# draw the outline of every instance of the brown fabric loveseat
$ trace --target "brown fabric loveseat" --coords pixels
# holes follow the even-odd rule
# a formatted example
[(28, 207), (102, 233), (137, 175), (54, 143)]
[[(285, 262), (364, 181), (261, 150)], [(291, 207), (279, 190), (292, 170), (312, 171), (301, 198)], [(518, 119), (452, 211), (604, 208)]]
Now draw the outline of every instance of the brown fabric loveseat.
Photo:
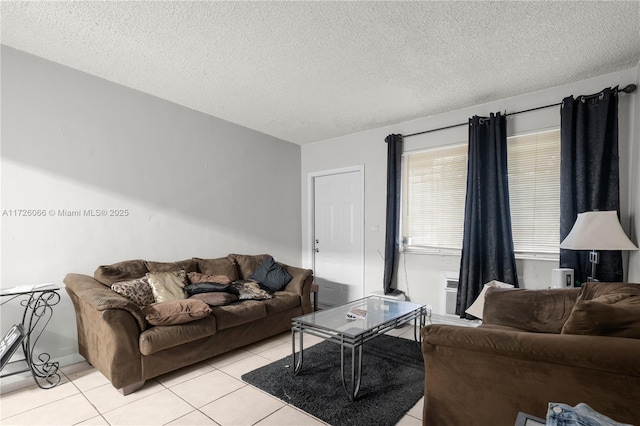
[(489, 288), (485, 296), (483, 324), (476, 328), (441, 325), (429, 325), (422, 329), (422, 351), (425, 363), (425, 391), (423, 424), (436, 426), (459, 425), (513, 426), (519, 411), (545, 418), (549, 401), (574, 405), (583, 402), (599, 412), (619, 422), (640, 425), (640, 285), (624, 283), (587, 283), (580, 288), (539, 290)]
[(111, 381), (112, 385), (126, 395), (142, 387), (146, 380), (289, 330), (292, 318), (312, 311), (310, 292), (313, 279), (312, 271), (277, 263), (293, 277), (282, 291), (275, 291), (269, 300), (242, 300), (223, 306), (205, 307), (209, 313), (197, 320), (177, 325), (150, 325), (139, 305), (111, 289), (113, 283), (145, 277), (148, 272), (182, 270), (227, 277), (232, 281), (247, 279), (269, 255), (243, 255), (231, 254), (226, 257), (215, 259), (192, 259), (169, 263), (135, 260), (99, 267), (93, 277), (71, 273), (65, 277), (66, 290), (75, 306), (79, 353)]

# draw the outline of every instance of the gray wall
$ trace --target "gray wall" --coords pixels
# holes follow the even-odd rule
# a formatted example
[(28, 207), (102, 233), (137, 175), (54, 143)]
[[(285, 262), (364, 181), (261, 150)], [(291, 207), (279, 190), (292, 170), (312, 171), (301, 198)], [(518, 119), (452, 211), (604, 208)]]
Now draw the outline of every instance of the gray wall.
[[(295, 145), (7, 47), (2, 45), (1, 208), (3, 212), (20, 209), (44, 209), (48, 214), (44, 217), (2, 216), (1, 255), (1, 283), (3, 288), (45, 282), (61, 283), (67, 272), (92, 274), (98, 265), (136, 258), (160, 261), (173, 261), (196, 256), (210, 258), (225, 256), (229, 253), (270, 253), (283, 262), (299, 266), (301, 262), (300, 147)], [(75, 320), (70, 301), (65, 292), (41, 343), (57, 359), (76, 353)], [(86, 210), (128, 210), (128, 216), (61, 216), (61, 210)], [(2, 333), (14, 322), (14, 308), (2, 306)]]
[[(383, 138), (392, 133), (409, 134), (459, 123), (466, 123), (469, 117), (499, 111), (513, 112), (561, 102), (565, 96), (595, 93), (605, 87), (623, 86), (638, 80), (638, 69), (628, 70), (545, 90), (412, 121), (302, 146), (302, 165), (303, 183), (307, 178), (310, 173), (363, 164), (365, 172), (365, 264), (364, 272), (365, 294), (382, 289), (384, 241), (386, 174), (386, 145)], [(442, 312), (444, 299), (443, 281), (448, 272), (458, 273), (460, 256), (452, 256), (403, 253), (399, 259), (398, 288), (406, 292), (412, 300), (433, 305), (435, 312)], [(638, 241), (637, 231), (630, 232), (630, 217), (635, 214), (636, 230), (638, 221), (636, 212), (640, 212), (637, 195), (640, 191), (638, 180), (638, 118), (640, 92), (630, 96), (620, 96), (620, 107), (621, 209), (623, 226), (634, 241)], [(510, 116), (508, 122), (509, 136), (533, 131), (560, 127), (559, 106), (529, 113)], [(550, 284), (551, 270), (558, 267), (558, 258), (549, 260), (518, 259), (518, 274), (526, 288), (547, 288)], [(457, 143), (466, 143), (468, 136), (467, 126), (451, 129), (405, 139), (404, 152)], [(309, 192), (306, 183), (303, 187), (303, 260), (308, 267), (312, 262), (310, 238), (311, 232), (309, 213)], [(633, 279), (640, 280), (640, 259), (635, 253), (628, 268)]]

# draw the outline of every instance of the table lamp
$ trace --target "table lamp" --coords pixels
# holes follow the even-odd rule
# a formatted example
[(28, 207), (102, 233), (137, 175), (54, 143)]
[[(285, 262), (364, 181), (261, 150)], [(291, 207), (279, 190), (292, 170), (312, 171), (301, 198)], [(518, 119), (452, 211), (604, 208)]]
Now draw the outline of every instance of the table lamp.
[(577, 218), (570, 232), (560, 245), (560, 249), (581, 250), (590, 250), (589, 257), (591, 264), (591, 275), (587, 281), (596, 281), (596, 266), (599, 262), (599, 254), (597, 250), (636, 250), (638, 249), (626, 235), (620, 224), (616, 211), (591, 211), (578, 214)]

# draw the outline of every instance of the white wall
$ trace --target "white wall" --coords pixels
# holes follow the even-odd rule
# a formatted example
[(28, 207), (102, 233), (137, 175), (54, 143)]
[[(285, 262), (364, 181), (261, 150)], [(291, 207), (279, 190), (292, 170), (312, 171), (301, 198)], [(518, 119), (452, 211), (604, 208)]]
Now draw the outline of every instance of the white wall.
[[(283, 262), (299, 266), (301, 261), (300, 147), (295, 145), (7, 47), (1, 46), (2, 95), (1, 198), (2, 224), (1, 283), (3, 288), (43, 282), (61, 283), (67, 272), (92, 274), (98, 265), (129, 259), (172, 261), (193, 257), (216, 258), (232, 253), (270, 253)], [(76, 354), (75, 319), (71, 303), (63, 290), (63, 298), (43, 339), (42, 346), (56, 358)], [(127, 217), (61, 217), (60, 210), (121, 209), (129, 211)], [(15, 311), (9, 304), (2, 307), (2, 334), (15, 320)], [(46, 217), (14, 217), (11, 212), (18, 209), (44, 209)]]
[[(386, 145), (383, 138), (392, 133), (409, 134), (445, 126), (467, 122), (472, 115), (487, 115), (491, 112), (504, 111), (508, 113), (561, 102), (565, 96), (594, 93), (606, 87), (622, 86), (638, 80), (638, 69), (628, 70), (538, 92), (523, 95), (412, 121), (306, 145), (302, 146), (302, 172), (304, 181), (309, 173), (355, 165), (365, 165), (365, 293), (382, 289), (384, 238), (386, 179)], [(442, 311), (442, 271), (458, 272), (460, 256), (441, 256), (407, 253), (399, 258), (398, 288), (405, 291), (412, 300), (433, 305), (436, 312)], [(621, 204), (623, 226), (629, 230), (630, 194), (639, 192), (637, 180), (630, 186), (630, 153), (635, 115), (633, 104), (640, 95), (636, 94), (629, 96), (620, 96), (620, 112)], [(510, 116), (508, 120), (509, 135), (556, 127), (560, 125), (559, 106), (532, 112)], [(518, 271), (525, 288), (547, 288), (550, 284), (551, 270), (558, 267), (558, 261), (518, 260)], [(451, 129), (405, 139), (404, 150), (409, 151), (447, 144), (466, 142), (468, 133), (467, 126)], [(307, 189), (304, 185), (302, 190), (303, 260), (310, 267), (312, 246), (308, 239), (309, 231)], [(637, 270), (638, 257), (631, 268)]]

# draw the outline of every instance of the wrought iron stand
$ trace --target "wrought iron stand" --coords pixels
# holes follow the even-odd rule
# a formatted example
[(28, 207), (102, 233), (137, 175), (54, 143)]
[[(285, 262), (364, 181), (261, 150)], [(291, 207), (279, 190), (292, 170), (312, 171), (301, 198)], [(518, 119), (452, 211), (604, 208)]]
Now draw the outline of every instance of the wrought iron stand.
[(0, 298), (4, 299), (0, 305), (3, 305), (15, 299), (20, 299), (20, 305), (24, 307), (21, 324), (24, 328), (24, 338), (21, 344), (25, 358), (10, 362), (6, 365), (22, 362), (27, 363), (27, 368), (9, 372), (0, 376), (5, 377), (24, 372), (30, 371), (36, 384), (43, 389), (48, 389), (54, 387), (60, 382), (59, 363), (50, 361), (50, 354), (43, 352), (34, 358), (35, 347), (37, 343), (53, 314), (53, 307), (60, 302), (59, 286), (52, 285), (25, 291), (7, 291), (0, 294)]

